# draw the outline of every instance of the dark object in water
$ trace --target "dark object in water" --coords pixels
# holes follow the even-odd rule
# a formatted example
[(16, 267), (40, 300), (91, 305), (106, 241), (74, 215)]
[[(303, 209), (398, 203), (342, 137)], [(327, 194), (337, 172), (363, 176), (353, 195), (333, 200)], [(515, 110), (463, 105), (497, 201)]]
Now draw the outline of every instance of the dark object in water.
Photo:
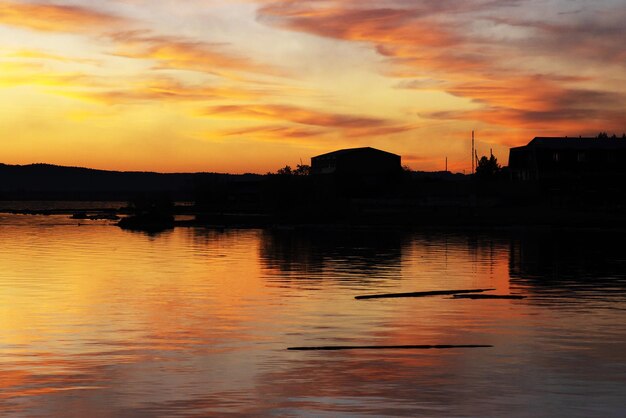
[(467, 290), (446, 290), (436, 291), (416, 292), (400, 293), (380, 294), (368, 295), (356, 296), (355, 299), (364, 299), (387, 298), (415, 297), (437, 296), (440, 295), (452, 295), (466, 293), (478, 293), (482, 292), (496, 290), (494, 289), (471, 289)]
[(88, 216), (89, 221), (90, 220), (120, 220), (120, 217), (113, 213), (103, 213), (101, 214), (96, 214)]
[(527, 296), (517, 295), (494, 295), (492, 294), (468, 295), (457, 294), (452, 296), (455, 299), (523, 299)]
[(399, 345), (383, 346), (385, 345), (378, 346), (329, 346), (307, 347), (290, 347), (286, 350), (301, 351), (325, 351), (342, 350), (365, 349), (444, 349), (467, 348), (490, 348), (494, 346), (490, 345)]
[(78, 219), (82, 220), (84, 219), (88, 219), (88, 216), (86, 212), (82, 212), (82, 211), (80, 212), (76, 212), (71, 215), (70, 219)]
[(165, 230), (174, 228), (174, 216), (169, 214), (149, 213), (144, 213), (146, 214), (132, 215), (120, 220), (117, 224), (120, 228), (130, 230), (135, 230), (149, 232), (160, 232)]
[(128, 206), (129, 216), (120, 220), (117, 224), (120, 228), (124, 229), (141, 231), (151, 233), (157, 233), (174, 228), (175, 224), (174, 211), (174, 204), (167, 196), (163, 196), (156, 198), (152, 197), (140, 196), (134, 200), (129, 202)]

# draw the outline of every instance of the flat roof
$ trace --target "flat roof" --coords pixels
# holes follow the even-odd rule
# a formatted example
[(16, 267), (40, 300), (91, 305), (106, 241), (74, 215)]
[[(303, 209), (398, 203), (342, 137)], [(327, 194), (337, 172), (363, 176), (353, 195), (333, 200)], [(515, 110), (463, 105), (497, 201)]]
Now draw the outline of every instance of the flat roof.
[(554, 149), (560, 149), (564, 150), (571, 149), (587, 150), (596, 149), (626, 149), (626, 139), (620, 137), (614, 138), (577, 137), (536, 137), (527, 144), (528, 145), (511, 148), (513, 150), (520, 150), (528, 147)]

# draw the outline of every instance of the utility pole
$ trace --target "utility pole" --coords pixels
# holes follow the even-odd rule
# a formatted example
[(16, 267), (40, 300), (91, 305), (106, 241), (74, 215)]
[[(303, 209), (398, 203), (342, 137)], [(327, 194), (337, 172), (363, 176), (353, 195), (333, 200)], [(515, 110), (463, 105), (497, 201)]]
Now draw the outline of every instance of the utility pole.
[(448, 158), (446, 155), (445, 162), (445, 170), (447, 173), (448, 169)]
[(477, 150), (475, 150), (475, 168), (476, 170), (479, 164), (479, 158), (477, 154)]
[(474, 160), (475, 156), (475, 147), (474, 132), (472, 129), (472, 142), (471, 159), (472, 163), (471, 174), (474, 174), (475, 170), (475, 164)]

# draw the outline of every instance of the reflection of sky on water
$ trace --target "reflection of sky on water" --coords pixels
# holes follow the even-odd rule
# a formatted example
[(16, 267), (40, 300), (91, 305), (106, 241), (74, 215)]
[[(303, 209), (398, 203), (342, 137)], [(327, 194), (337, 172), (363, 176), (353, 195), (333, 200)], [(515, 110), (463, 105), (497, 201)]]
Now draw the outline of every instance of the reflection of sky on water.
[[(79, 227), (58, 217), (3, 217), (0, 238), (0, 410), (3, 416), (45, 416), (136, 417), (206, 415), (235, 416), (285, 415), (464, 416), (619, 416), (624, 407), (626, 370), (626, 326), (622, 320), (626, 303), (621, 249), (594, 239), (560, 234), (456, 234), (342, 230), (312, 232), (178, 229), (155, 236), (129, 233), (99, 222)], [(356, 294), (494, 286), (499, 292), (530, 295), (523, 301), (498, 300), (492, 301), (454, 300), (445, 297), (362, 301), (353, 300)], [(494, 348), (465, 350), (310, 352), (288, 352), (289, 345), (377, 344), (493, 344)]]

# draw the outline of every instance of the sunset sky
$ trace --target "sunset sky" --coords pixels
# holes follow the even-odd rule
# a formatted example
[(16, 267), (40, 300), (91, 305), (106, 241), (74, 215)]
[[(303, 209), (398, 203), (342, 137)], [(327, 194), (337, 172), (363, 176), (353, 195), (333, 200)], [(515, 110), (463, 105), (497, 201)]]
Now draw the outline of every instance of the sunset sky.
[(508, 163), (508, 147), (526, 143), (535, 136), (596, 135), (600, 130), (621, 135), (626, 129), (626, 2), (622, 0), (304, 0), (146, 0), (34, 1), (0, 0), (0, 126), (2, 139), (0, 162), (14, 164), (40, 162), (107, 169), (166, 171), (265, 172), (302, 161), (308, 163), (311, 156), (345, 147), (372, 146), (403, 155), (403, 163), (417, 170), (442, 170), (447, 155), (451, 171), (470, 171), (470, 132), (476, 129), (479, 154), (488, 154), (491, 147), (501, 162)]

